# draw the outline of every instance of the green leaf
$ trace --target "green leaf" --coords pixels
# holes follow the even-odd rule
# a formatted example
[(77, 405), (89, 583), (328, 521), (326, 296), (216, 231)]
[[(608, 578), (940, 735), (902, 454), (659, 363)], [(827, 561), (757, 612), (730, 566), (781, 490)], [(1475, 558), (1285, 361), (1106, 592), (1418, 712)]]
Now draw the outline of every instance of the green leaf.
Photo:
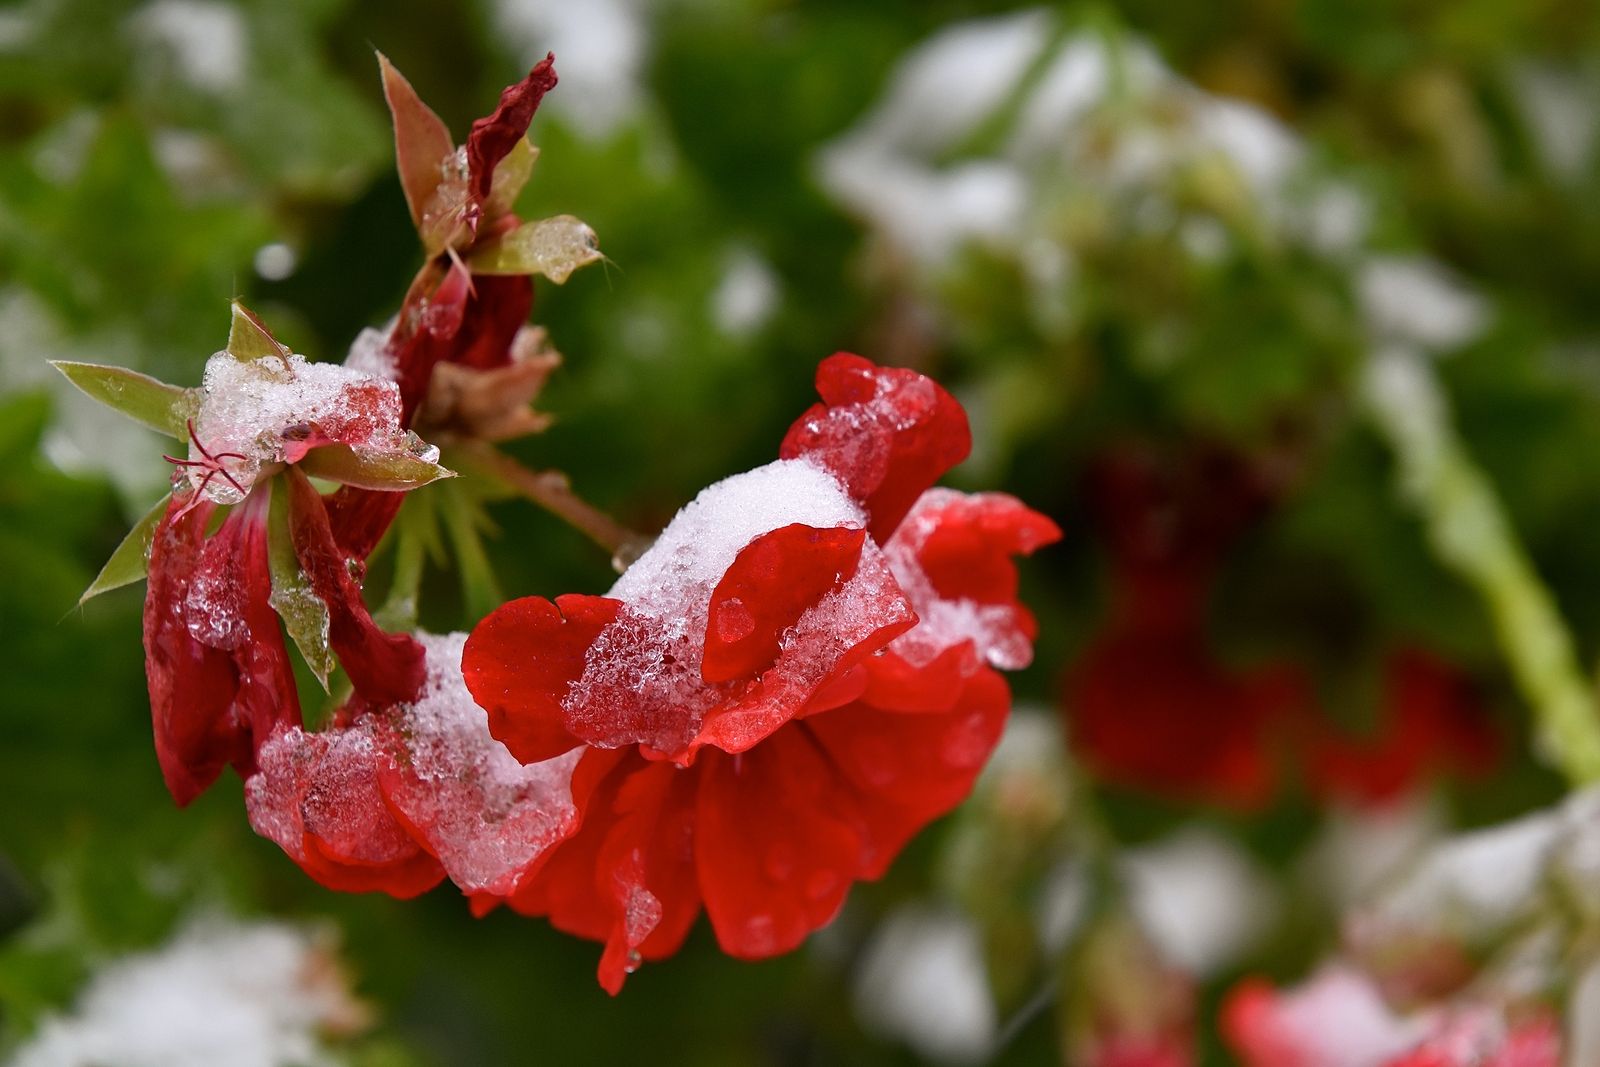
[(168, 506), (168, 496), (163, 496), (133, 527), (113, 552), (97, 576), (79, 598), (79, 605), (100, 594), (143, 580), (147, 574), (150, 549), (155, 529)]
[(395, 554), (393, 576), (384, 603), (372, 616), (379, 626), (388, 631), (409, 631), (417, 627), (421, 583), (426, 562), (430, 559), (440, 561), (442, 551), (434, 505), (435, 493), (423, 492), (408, 497), (395, 522), (393, 541)]
[(455, 473), (434, 461), (406, 452), (361, 453), (339, 443), (315, 448), (300, 461), (299, 466), (306, 475), (365, 489), (385, 491), (406, 491), (419, 488), (440, 479), (454, 477)]
[(455, 145), (446, 125), (420, 98), (409, 82), (380, 51), (377, 56), (380, 65), (384, 94), (393, 120), (396, 162), (401, 184), (415, 225), (422, 232), (425, 209), (441, 182), (445, 161), (455, 152)]
[(579, 219), (568, 214), (525, 223), (501, 237), (484, 243), (467, 260), (473, 273), (495, 275), (540, 274), (560, 285), (576, 270), (602, 258), (594, 231)]
[(272, 356), (287, 358), (291, 351), (278, 342), (258, 317), (236, 300), (232, 304), (232, 319), (226, 351), (240, 361), (249, 361)]
[(141, 424), (182, 441), (187, 439), (187, 424), (199, 408), (200, 390), (171, 385), (127, 368), (66, 361), (50, 361), (52, 365), (83, 393)]
[(269, 600), (305, 661), (325, 691), (329, 689), (329, 676), (338, 665), (329, 643), (330, 617), (326, 604), (315, 592), (300, 565), (290, 534), (287, 493), (278, 491), (282, 485), (276, 481), (269, 508), (268, 529), (268, 557), (272, 588)]

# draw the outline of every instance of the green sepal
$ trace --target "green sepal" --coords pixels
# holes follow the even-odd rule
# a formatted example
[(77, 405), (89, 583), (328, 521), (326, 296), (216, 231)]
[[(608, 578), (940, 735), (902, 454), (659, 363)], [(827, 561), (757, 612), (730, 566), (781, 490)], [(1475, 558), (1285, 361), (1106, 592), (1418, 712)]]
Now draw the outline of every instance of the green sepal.
[(94, 580), (78, 599), (79, 606), (98, 595), (142, 580), (147, 576), (150, 550), (155, 529), (168, 507), (169, 497), (164, 495), (148, 512), (139, 519), (113, 552)]
[(232, 318), (226, 351), (239, 361), (250, 361), (267, 357), (287, 358), (291, 351), (275, 339), (257, 316), (236, 300), (232, 302)]
[(292, 540), (289, 521), (289, 502), (281, 484), (275, 479), (269, 508), (268, 529), (268, 558), (271, 581), (270, 605), (277, 613), (306, 663), (325, 691), (329, 689), (329, 677), (338, 664), (329, 644), (330, 617), (326, 604), (317, 594), (301, 567)]
[(493, 219), (511, 211), (531, 176), (535, 164), (539, 156), (539, 149), (524, 136), (496, 167), (493, 174), (490, 194), (484, 208), (484, 218)]
[(467, 262), (473, 273), (492, 275), (526, 275), (539, 274), (560, 285), (576, 270), (602, 258), (594, 231), (585, 223), (573, 216), (561, 215), (525, 223), (501, 236), (483, 243), (472, 253)]
[(455, 477), (455, 473), (436, 462), (402, 451), (374, 453), (362, 453), (340, 444), (330, 444), (313, 449), (297, 465), (309, 476), (359, 488), (382, 491), (407, 491), (419, 488), (441, 479)]
[(187, 425), (199, 409), (200, 390), (175, 386), (127, 368), (69, 361), (50, 361), (52, 365), (83, 393), (141, 424), (182, 441), (187, 439)]

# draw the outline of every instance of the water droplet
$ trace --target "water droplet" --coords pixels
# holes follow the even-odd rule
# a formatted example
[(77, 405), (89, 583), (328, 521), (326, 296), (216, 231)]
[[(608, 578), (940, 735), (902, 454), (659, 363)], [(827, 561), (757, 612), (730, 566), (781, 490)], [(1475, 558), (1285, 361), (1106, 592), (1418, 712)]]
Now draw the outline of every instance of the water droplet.
[(716, 622), (717, 634), (720, 640), (729, 644), (737, 642), (749, 636), (754, 630), (755, 620), (748, 607), (738, 598), (731, 598), (718, 604)]
[(793, 846), (786, 842), (779, 842), (771, 847), (767, 853), (765, 864), (765, 870), (768, 877), (777, 882), (785, 881), (792, 875), (795, 864), (795, 852)]
[(820, 900), (826, 897), (836, 890), (840, 882), (839, 876), (831, 870), (819, 869), (808, 876), (805, 887), (808, 897), (813, 900)]

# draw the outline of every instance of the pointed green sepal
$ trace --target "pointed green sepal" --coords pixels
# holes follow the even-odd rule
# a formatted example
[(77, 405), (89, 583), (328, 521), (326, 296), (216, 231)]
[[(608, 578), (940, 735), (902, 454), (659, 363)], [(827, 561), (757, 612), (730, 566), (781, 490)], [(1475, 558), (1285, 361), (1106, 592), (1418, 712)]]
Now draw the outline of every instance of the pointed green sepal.
[(275, 339), (260, 319), (236, 300), (232, 302), (232, 319), (226, 351), (240, 361), (250, 361), (271, 356), (287, 358), (291, 351)]
[(50, 361), (52, 365), (83, 393), (141, 424), (182, 441), (187, 439), (187, 424), (199, 409), (201, 390), (171, 385), (149, 376), (126, 368), (68, 361)]
[(455, 473), (433, 460), (405, 452), (361, 453), (344, 445), (332, 444), (315, 448), (297, 464), (306, 475), (360, 488), (383, 491), (410, 491), (441, 479), (455, 477)]
[(155, 530), (169, 503), (169, 496), (163, 496), (145, 515), (141, 517), (113, 552), (97, 576), (80, 597), (78, 602), (80, 606), (95, 596), (142, 580), (147, 576), (150, 550)]
[(301, 567), (292, 540), (289, 525), (287, 496), (280, 481), (275, 481), (269, 509), (268, 530), (268, 558), (271, 583), (269, 602), (280, 618), (303, 658), (325, 691), (329, 688), (329, 677), (338, 664), (329, 642), (330, 618), (326, 604), (316, 593)]
[(539, 155), (539, 149), (524, 136), (496, 167), (493, 174), (490, 195), (484, 207), (485, 218), (493, 219), (512, 210), (518, 197), (529, 180)]
[(472, 273), (494, 275), (524, 275), (539, 274), (558, 284), (564, 283), (574, 271), (602, 258), (594, 231), (585, 223), (571, 215), (562, 215), (525, 223), (502, 236), (483, 243), (467, 260)]

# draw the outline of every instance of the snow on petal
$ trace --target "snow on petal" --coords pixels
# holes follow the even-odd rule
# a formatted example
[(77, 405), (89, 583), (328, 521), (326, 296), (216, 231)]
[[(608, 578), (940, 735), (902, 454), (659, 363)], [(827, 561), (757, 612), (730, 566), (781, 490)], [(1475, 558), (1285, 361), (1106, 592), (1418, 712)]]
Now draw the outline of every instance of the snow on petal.
[(487, 717), (466, 688), (460, 667), (465, 633), (438, 636), (417, 634), (427, 656), (427, 679), (417, 700), (394, 708), (392, 721), (403, 747), (400, 760), (379, 769), (379, 780), (387, 800), (444, 866), (453, 882), (467, 892), (508, 893), (519, 874), (574, 829), (578, 814), (572, 799), (571, 779), (581, 748), (544, 762), (525, 765), (490, 735)]

